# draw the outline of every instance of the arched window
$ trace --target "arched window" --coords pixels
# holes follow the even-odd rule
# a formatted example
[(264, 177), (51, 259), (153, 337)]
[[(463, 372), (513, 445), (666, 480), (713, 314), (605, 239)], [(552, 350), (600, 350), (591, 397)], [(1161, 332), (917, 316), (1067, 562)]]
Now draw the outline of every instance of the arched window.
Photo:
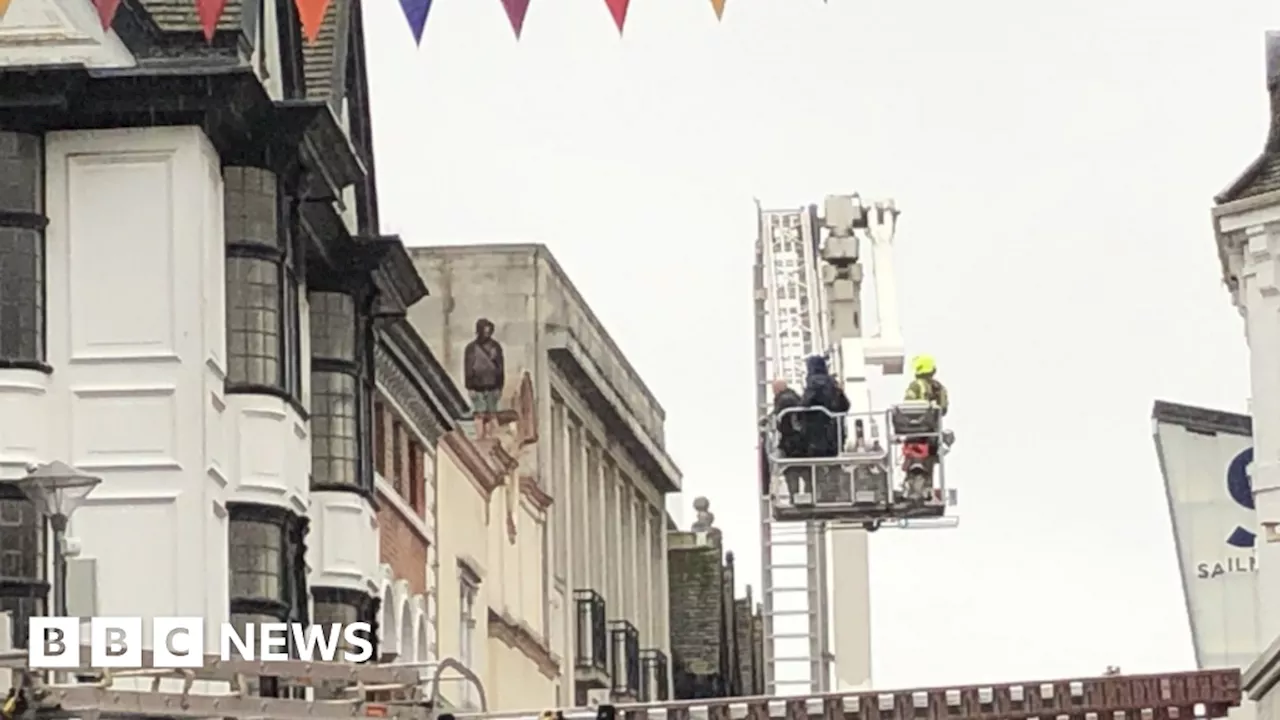
[(30, 617), (45, 615), (49, 586), (46, 579), (47, 535), (44, 521), (22, 491), (11, 484), (0, 483), (0, 611), (11, 613), (14, 647), (27, 648), (27, 622)]

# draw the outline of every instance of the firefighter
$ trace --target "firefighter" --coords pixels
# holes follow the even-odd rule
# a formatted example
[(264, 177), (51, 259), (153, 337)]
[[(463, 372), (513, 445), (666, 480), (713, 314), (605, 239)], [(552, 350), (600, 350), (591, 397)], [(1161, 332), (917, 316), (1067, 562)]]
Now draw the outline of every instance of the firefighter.
[(904, 399), (908, 401), (927, 401), (937, 405), (942, 415), (946, 415), (948, 408), (948, 394), (946, 389), (936, 378), (936, 364), (933, 358), (927, 355), (921, 355), (913, 358), (912, 363), (915, 378), (908, 387)]
[[(904, 400), (917, 402), (924, 401), (936, 406), (940, 415), (945, 416), (948, 410), (948, 391), (936, 378), (936, 364), (933, 358), (927, 355), (918, 355), (912, 361), (914, 376), (905, 393)], [(934, 469), (940, 456), (940, 443), (938, 437), (930, 437), (925, 444), (927, 448), (927, 454), (919, 459), (923, 464), (921, 476), (913, 476), (909, 473), (907, 489), (907, 496), (917, 500), (926, 499), (932, 491)]]

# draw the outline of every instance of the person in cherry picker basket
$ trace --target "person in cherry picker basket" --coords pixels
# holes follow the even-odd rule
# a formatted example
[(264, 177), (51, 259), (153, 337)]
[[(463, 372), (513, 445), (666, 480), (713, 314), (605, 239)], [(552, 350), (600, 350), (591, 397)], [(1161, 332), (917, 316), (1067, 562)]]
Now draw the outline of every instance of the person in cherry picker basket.
[(831, 413), (817, 412), (805, 413), (805, 433), (808, 443), (808, 456), (813, 457), (834, 457), (839, 453), (844, 422), (843, 414), (850, 410), (849, 400), (837, 381), (830, 373), (826, 357), (815, 355), (806, 360), (807, 375), (804, 392), (801, 398), (801, 405), (807, 408), (823, 408)]
[[(804, 412), (794, 410), (801, 407), (801, 397), (796, 391), (790, 388), (784, 379), (776, 379), (771, 386), (774, 392), (773, 421), (778, 432), (777, 452), (784, 458), (800, 458), (808, 456), (808, 440), (805, 430)], [(789, 493), (793, 499), (801, 491), (800, 484), (804, 473), (802, 468), (788, 467), (784, 474)]]
[[(910, 402), (928, 402), (937, 407), (941, 416), (946, 416), (949, 406), (948, 390), (936, 377), (936, 364), (934, 359), (926, 354), (914, 357), (912, 363), (914, 378), (905, 392), (904, 400)], [(913, 478), (908, 477), (907, 495), (917, 499), (923, 499), (931, 495), (933, 482), (933, 470), (939, 458), (940, 448), (939, 438), (933, 437), (924, 442), (925, 449), (924, 458), (912, 458), (912, 448), (903, 448), (909, 465), (913, 459), (923, 460), (925, 471), (922, 478), (923, 482), (911, 482)]]

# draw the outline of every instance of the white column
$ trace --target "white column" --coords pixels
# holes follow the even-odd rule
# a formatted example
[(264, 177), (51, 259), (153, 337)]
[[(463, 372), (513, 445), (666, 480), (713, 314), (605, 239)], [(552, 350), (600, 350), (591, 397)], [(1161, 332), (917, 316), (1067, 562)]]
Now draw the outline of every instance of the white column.
[(598, 445), (593, 448), (593, 461), (588, 463), (588, 476), (587, 480), (589, 488), (591, 521), (591, 532), (589, 540), (592, 553), (592, 588), (606, 597), (606, 602), (610, 601), (609, 584), (610, 564), (607, 554), (605, 487), (603, 472), (603, 451)]
[(606, 514), (607, 518), (605, 530), (608, 562), (608, 618), (613, 619), (619, 617), (622, 608), (624, 588), (620, 549), (620, 536), (621, 515), (619, 505), (619, 477), (615, 466), (611, 463), (607, 465), (604, 478), (605, 490)]
[(1251, 472), (1259, 530), (1255, 550), (1258, 560), (1259, 647), (1265, 647), (1280, 635), (1280, 610), (1267, 600), (1280, 597), (1280, 545), (1276, 536), (1276, 521), (1280, 520), (1280, 284), (1280, 272), (1277, 265), (1280, 236), (1276, 224), (1250, 226), (1245, 231), (1242, 291), (1245, 304), (1247, 334), (1250, 348), (1251, 410), (1253, 418), (1254, 458)]
[(1245, 320), (1246, 336), (1250, 348), (1251, 412), (1253, 419), (1254, 460), (1250, 471), (1258, 527), (1256, 540), (1259, 647), (1268, 647), (1280, 634), (1280, 608), (1268, 601), (1280, 596), (1280, 534), (1276, 531), (1280, 517), (1280, 261), (1280, 192), (1225, 204), (1214, 210), (1220, 253), (1224, 260), (1224, 277)]
[(636, 557), (642, 584), (639, 590), (639, 599), (641, 606), (641, 616), (639, 620), (639, 631), (642, 648), (655, 647), (656, 630), (654, 624), (656, 613), (654, 588), (655, 580), (649, 536), (651, 529), (649, 519), (648, 502), (638, 501), (636, 516)]
[(584, 480), (585, 470), (585, 437), (580, 425), (571, 418), (570, 427), (570, 494), (573, 498), (571, 528), (572, 544), (570, 548), (573, 570), (572, 585), (573, 589), (584, 588), (589, 581), (588, 562), (589, 555), (588, 544), (588, 524), (586, 494), (586, 488)]

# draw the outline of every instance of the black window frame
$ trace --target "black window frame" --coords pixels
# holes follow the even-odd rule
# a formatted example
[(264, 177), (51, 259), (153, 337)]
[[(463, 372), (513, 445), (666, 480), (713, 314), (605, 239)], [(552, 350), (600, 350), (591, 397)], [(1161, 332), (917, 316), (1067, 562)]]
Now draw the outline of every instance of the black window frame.
[[(227, 303), (228, 317), (237, 310), (231, 303), (231, 290), (237, 281), (231, 271), (237, 259), (259, 263), (270, 263), (274, 268), (275, 314), (275, 350), (276, 376), (271, 383), (232, 378), (229, 356), (225, 389), (228, 394), (263, 394), (277, 397), (289, 403), (304, 420), (309, 416), (304, 400), (304, 369), (301, 330), (301, 296), (306, 267), (306, 246), (301, 226), (298, 200), (289, 190), (285, 181), (276, 178), (276, 235), (274, 247), (267, 245), (265, 239), (229, 238), (226, 244), (228, 298)], [(235, 332), (236, 324), (228, 320), (228, 334)], [(233, 352), (229, 336), (228, 355)]]
[[(307, 585), (306, 538), (309, 528), (309, 520), (281, 507), (251, 503), (234, 503), (227, 504), (229, 621), (235, 625), (240, 619), (257, 623), (269, 621), (308, 624), (310, 619), (310, 593)], [(236, 573), (241, 572), (261, 573), (259, 569), (243, 570), (237, 569), (237, 546), (236, 527), (240, 522), (271, 526), (279, 535), (280, 554), (277, 569), (280, 592), (278, 597), (236, 595)], [(291, 697), (300, 699), (305, 697), (305, 687), (290, 686), (274, 677), (261, 677), (256, 687), (250, 690), (264, 697)], [(286, 650), (291, 657), (297, 658), (297, 649), (291, 633), (286, 638)]]
[[(50, 541), (47, 521), (19, 488), (10, 483), (0, 483), (0, 611), (11, 612), (13, 648), (24, 649), (28, 647), (28, 620), (32, 617), (49, 615), (50, 585), (48, 580)], [(19, 564), (35, 572), (10, 572), (11, 564), (3, 557), (12, 552), (11, 545), (15, 538), (14, 527), (22, 533), (21, 541), (34, 549), (34, 557), (20, 559)], [(18, 525), (8, 524), (3, 518), (11, 508), (19, 510), (24, 516)], [(26, 552), (28, 548), (19, 548), (18, 552)]]
[(301, 23), (294, 0), (275, 0), (275, 7), (277, 22), (277, 30), (282, 89), (284, 100), (306, 99), (306, 82)]
[(347, 105), (347, 116), (348, 132), (352, 145), (366, 169), (364, 179), (354, 187), (358, 233), (363, 236), (371, 237), (379, 234), (379, 214), (369, 88), (361, 0), (351, 0), (345, 71), (343, 75), (344, 93)]
[[(18, 143), (24, 138), (34, 142), (35, 165), (32, 182), (36, 187), (28, 202), (20, 202), (14, 206), (6, 207), (0, 196), (0, 233), (15, 232), (10, 248), (0, 241), (0, 369), (26, 369), (49, 373), (53, 370), (47, 363), (47, 241), (45, 141), (42, 135), (26, 133), (7, 133)], [(35, 265), (26, 281), (34, 286), (31, 292), (11, 301), (7, 294), (21, 284), (6, 274), (21, 266), (19, 261)], [(19, 235), (25, 235), (33, 245), (25, 250), (18, 247)], [(19, 316), (17, 327), (5, 322), (7, 311)], [(29, 327), (21, 321), (24, 317), (35, 327)], [(6, 171), (12, 166), (8, 163), (0, 163)]]
[[(376, 452), (374, 406), (377, 395), (376, 380), (374, 373), (374, 350), (377, 341), (373, 310), (375, 297), (372, 293), (354, 293), (350, 290), (333, 290), (317, 287), (310, 290), (315, 293), (344, 295), (352, 299), (354, 315), (354, 360), (325, 357), (322, 349), (313, 339), (311, 366), (313, 395), (318, 396), (318, 390), (326, 381), (318, 380), (316, 376), (329, 375), (343, 376), (351, 381), (355, 408), (355, 483), (348, 483), (314, 479), (314, 470), (317, 466), (316, 443), (325, 437), (313, 429), (313, 472), (311, 491), (341, 491), (358, 493), (374, 503)], [(320, 417), (317, 403), (313, 402), (313, 409), (318, 411), (312, 418), (313, 423)], [(313, 331), (319, 325), (312, 320)]]

